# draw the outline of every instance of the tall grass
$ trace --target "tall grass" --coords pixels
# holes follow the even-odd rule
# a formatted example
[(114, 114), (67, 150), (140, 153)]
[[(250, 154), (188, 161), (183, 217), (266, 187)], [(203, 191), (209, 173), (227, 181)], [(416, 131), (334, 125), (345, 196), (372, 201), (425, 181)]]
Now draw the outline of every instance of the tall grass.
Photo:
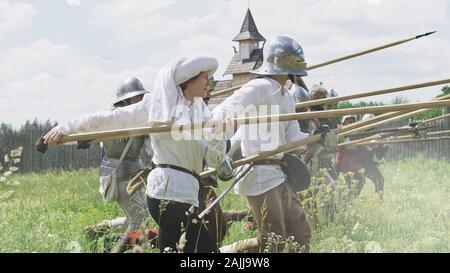
[[(368, 180), (361, 196), (339, 206), (332, 221), (323, 217), (313, 230), (311, 252), (450, 252), (450, 204), (449, 200), (450, 184), (450, 163), (418, 158), (414, 160), (384, 163), (381, 168), (386, 179), (384, 200), (380, 201), (374, 191), (372, 183)], [(97, 170), (90, 169), (71, 172), (15, 175), (11, 176), (8, 184), (0, 182), (0, 196), (9, 191), (14, 193), (0, 200), (0, 252), (50, 252), (91, 251), (83, 233), (83, 228), (107, 219), (123, 216), (117, 204), (103, 202), (98, 192)], [(256, 232), (247, 230), (247, 223), (243, 221), (232, 225), (226, 238), (224, 244), (256, 236)], [(231, 193), (221, 202), (223, 209), (241, 210), (247, 207), (246, 198)], [(150, 226), (156, 226), (151, 220)]]

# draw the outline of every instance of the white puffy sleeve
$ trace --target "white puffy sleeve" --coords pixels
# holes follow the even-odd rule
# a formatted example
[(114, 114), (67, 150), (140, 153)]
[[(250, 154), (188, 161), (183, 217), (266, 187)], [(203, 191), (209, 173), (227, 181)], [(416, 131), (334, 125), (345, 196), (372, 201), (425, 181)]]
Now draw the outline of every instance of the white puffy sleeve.
[[(289, 143), (293, 142), (309, 137), (308, 133), (301, 132), (299, 124), (297, 120), (291, 120), (293, 121), (288, 121), (288, 124), (287, 124), (285, 133), (287, 142)], [(289, 94), (292, 100), (292, 103), (289, 103), (288, 112), (289, 113), (295, 113), (295, 106), (293, 97)]]
[(124, 107), (119, 107), (113, 110), (102, 110), (92, 113), (84, 115), (74, 119), (66, 120), (58, 126), (63, 134), (68, 134), (99, 131), (111, 130), (149, 126), (150, 124), (148, 117), (147, 102), (145, 99), (138, 103)]

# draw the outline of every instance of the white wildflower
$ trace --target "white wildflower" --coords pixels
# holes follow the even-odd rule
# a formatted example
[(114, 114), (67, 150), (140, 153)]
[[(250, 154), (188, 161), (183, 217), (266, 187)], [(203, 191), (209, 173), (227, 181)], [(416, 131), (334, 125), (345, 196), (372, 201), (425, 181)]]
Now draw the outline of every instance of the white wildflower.
[(169, 253), (173, 250), (171, 249), (173, 248), (167, 247), (164, 249), (164, 253)]
[(195, 207), (193, 206), (192, 205), (189, 209), (189, 213), (192, 214), (194, 214), (195, 210)]
[(71, 241), (67, 244), (66, 249), (67, 251), (71, 253), (81, 253), (82, 251), (80, 244), (76, 241)]
[(365, 247), (365, 253), (382, 253), (382, 247), (380, 243), (375, 241), (368, 241)]
[(5, 194), (0, 195), (0, 201), (3, 201), (11, 197), (14, 193), (14, 191), (12, 190), (10, 190), (4, 193)]
[(11, 151), (10, 153), (11, 157), (20, 157), (22, 153), (23, 149), (22, 147), (18, 147), (17, 149)]

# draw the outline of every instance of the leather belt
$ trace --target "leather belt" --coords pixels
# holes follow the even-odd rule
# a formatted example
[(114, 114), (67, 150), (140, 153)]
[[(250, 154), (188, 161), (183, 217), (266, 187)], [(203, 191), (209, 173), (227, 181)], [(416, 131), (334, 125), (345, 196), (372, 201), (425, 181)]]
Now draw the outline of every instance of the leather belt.
[(199, 181), (200, 181), (200, 176), (196, 173), (192, 171), (175, 165), (167, 164), (156, 164), (153, 162), (151, 162), (152, 167), (155, 168), (168, 168), (183, 172), (189, 174), (194, 177)]
[(200, 200), (202, 199), (203, 191), (203, 184), (198, 174), (190, 170), (175, 165), (167, 164), (155, 164), (152, 160), (151, 164), (152, 168), (168, 168), (183, 172), (189, 174), (195, 178), (198, 182), (199, 188), (198, 197), (199, 205), (201, 204)]
[(282, 160), (274, 159), (263, 159), (265, 160), (260, 160), (253, 163), (255, 165), (279, 165), (283, 167), (287, 166), (286, 162)]

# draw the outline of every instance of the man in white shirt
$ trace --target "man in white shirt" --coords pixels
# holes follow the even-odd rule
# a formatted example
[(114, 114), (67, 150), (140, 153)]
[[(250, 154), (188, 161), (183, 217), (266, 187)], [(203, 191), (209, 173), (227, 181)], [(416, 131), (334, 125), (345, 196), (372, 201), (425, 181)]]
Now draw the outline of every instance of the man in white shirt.
[[(250, 172), (235, 187), (235, 192), (246, 196), (260, 232), (259, 245), (252, 245), (253, 249), (246, 246), (246, 251), (264, 251), (267, 241), (268, 234), (273, 232), (285, 239), (292, 235), (301, 248), (289, 251), (296, 251), (309, 252), (311, 229), (304, 212), (297, 197), (288, 184), (284, 173), (279, 164), (284, 154), (280, 153), (268, 160), (257, 162)], [(266, 42), (263, 51), (264, 61), (261, 67), (251, 72), (262, 77), (250, 81), (214, 109), (213, 114), (214, 118), (218, 119), (235, 114), (239, 117), (246, 112), (245, 108), (255, 108), (258, 115), (284, 114), (295, 113), (295, 106), (294, 99), (284, 87), (287, 80), (296, 76), (307, 76), (303, 51), (299, 44), (291, 38), (279, 36)], [(273, 122), (267, 125), (249, 126), (240, 126), (242, 155), (248, 157), (267, 150), (272, 150), (278, 146), (300, 140), (310, 135), (301, 132), (297, 120), (287, 122)], [(276, 250), (278, 252), (283, 250), (284, 245), (280, 243)]]

